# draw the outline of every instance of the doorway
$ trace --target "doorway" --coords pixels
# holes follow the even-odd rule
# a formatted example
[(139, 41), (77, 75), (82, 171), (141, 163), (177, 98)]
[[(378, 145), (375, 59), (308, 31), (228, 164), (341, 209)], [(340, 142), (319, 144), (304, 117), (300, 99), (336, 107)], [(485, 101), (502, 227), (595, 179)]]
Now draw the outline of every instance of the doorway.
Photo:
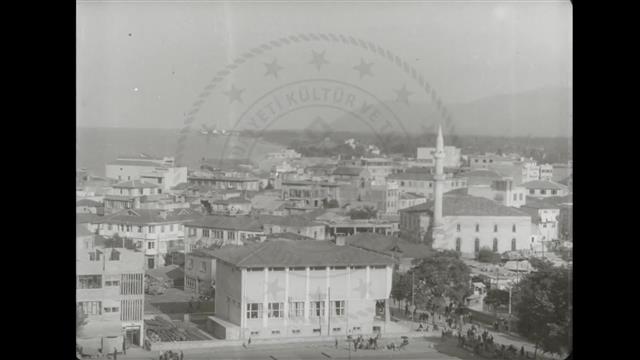
[(135, 345), (139, 346), (140, 344), (140, 330), (139, 326), (134, 328), (130, 328), (126, 329), (125, 343), (126, 345), (125, 346), (129, 347), (129, 345)]
[(153, 258), (149, 258), (147, 259), (148, 261), (148, 269), (154, 269), (155, 261), (155, 259)]

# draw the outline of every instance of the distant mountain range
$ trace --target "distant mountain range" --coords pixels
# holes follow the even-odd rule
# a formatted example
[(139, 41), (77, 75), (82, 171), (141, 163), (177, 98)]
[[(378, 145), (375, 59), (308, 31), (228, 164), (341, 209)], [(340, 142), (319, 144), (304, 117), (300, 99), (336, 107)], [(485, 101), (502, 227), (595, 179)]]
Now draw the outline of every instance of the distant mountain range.
[[(572, 99), (571, 88), (548, 87), (519, 93), (490, 96), (466, 103), (444, 104), (451, 115), (454, 131), (458, 135), (499, 136), (572, 137)], [(392, 100), (383, 101), (400, 119), (405, 130), (410, 134), (424, 131), (424, 124), (431, 129), (438, 122), (444, 121), (438, 113), (434, 105), (423, 103), (412, 103), (408, 106)], [(345, 114), (336, 119), (328, 119), (329, 125), (333, 131), (371, 132), (370, 127), (351, 115)], [(284, 129), (302, 129), (312, 121), (298, 117), (296, 118), (283, 119), (273, 128)], [(400, 130), (399, 126), (395, 123), (393, 129)]]

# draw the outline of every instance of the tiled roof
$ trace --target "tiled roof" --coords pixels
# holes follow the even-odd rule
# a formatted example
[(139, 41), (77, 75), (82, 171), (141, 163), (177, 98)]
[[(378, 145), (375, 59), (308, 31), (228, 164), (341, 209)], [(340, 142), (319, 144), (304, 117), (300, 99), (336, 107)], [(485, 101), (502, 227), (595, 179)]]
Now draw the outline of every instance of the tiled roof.
[[(443, 216), (527, 216), (529, 215), (512, 207), (508, 207), (489, 199), (473, 196), (447, 193), (443, 197)], [(425, 212), (432, 213), (433, 209), (433, 200), (428, 202), (400, 210), (400, 212)]]
[(290, 180), (288, 181), (284, 181), (283, 180), (282, 185), (315, 185), (322, 186), (337, 187), (341, 185), (339, 184), (320, 181), (300, 180), (298, 181)]
[[(178, 209), (170, 211), (153, 209), (126, 209), (110, 215), (102, 217), (102, 219), (95, 221), (95, 223), (128, 224), (141, 225), (143, 224), (168, 223), (184, 222), (201, 218), (203, 215), (191, 209)], [(162, 216), (163, 212), (167, 216)]]
[(426, 198), (426, 196), (421, 194), (417, 194), (409, 192), (404, 193), (404, 192), (399, 194), (399, 198), (401, 199), (405, 199), (406, 200), (411, 199)]
[(521, 186), (526, 188), (527, 189), (558, 189), (562, 190), (567, 189), (567, 187), (561, 184), (555, 182), (542, 180), (533, 180), (535, 181), (530, 181), (522, 184)]
[(339, 246), (329, 241), (303, 240), (298, 241), (284, 240), (269, 240), (259, 244), (242, 246), (226, 246), (216, 250), (206, 250), (212, 257), (242, 268), (254, 267), (315, 266), (384, 265), (390, 265), (395, 262), (391, 257), (351, 246)]
[(269, 225), (300, 227), (320, 226), (322, 224), (315, 222), (311, 220), (305, 216), (297, 215), (287, 216), (265, 215), (259, 216), (259, 220), (262, 224)]
[(338, 167), (333, 171), (333, 175), (341, 175), (354, 176), (358, 176), (365, 170), (364, 168), (356, 167)]
[(132, 181), (127, 181), (123, 182), (113, 185), (114, 188), (156, 188), (160, 187), (156, 184), (151, 183), (139, 180), (130, 180)]
[(255, 232), (262, 232), (262, 224), (257, 217), (248, 215), (234, 216), (211, 215), (209, 216), (204, 216), (185, 224), (186, 226), (204, 228), (235, 230), (239, 230)]
[(258, 178), (250, 177), (243, 177), (221, 176), (190, 176), (189, 175), (188, 180), (202, 180), (219, 181), (242, 182), (248, 182), (259, 181), (259, 179)]
[(478, 170), (474, 170), (462, 173), (461, 175), (468, 178), (473, 177), (483, 177), (494, 178), (498, 179), (503, 177), (500, 174), (494, 171), (488, 170), (480, 169)]
[(89, 199), (81, 199), (76, 202), (76, 206), (80, 206), (97, 207), (101, 207), (102, 205), (100, 202)]
[(93, 223), (96, 221), (104, 218), (104, 216), (100, 216), (95, 214), (85, 213), (78, 213), (80, 214), (76, 214), (76, 223), (79, 224), (84, 224)]
[(136, 166), (146, 166), (151, 167), (166, 168), (166, 166), (157, 159), (149, 160), (119, 159), (108, 163), (107, 165), (113, 165)]
[(428, 257), (433, 251), (427, 246), (423, 244), (413, 243), (401, 238), (376, 234), (369, 234), (361, 233), (344, 238), (347, 244), (353, 246), (382, 253), (391, 256), (398, 254), (403, 257), (408, 258), (421, 258)]
[(413, 172), (403, 172), (405, 173), (400, 173), (392, 174), (388, 176), (387, 177), (388, 180), (408, 180), (429, 181), (433, 181), (433, 175), (429, 173), (421, 172), (423, 173)]

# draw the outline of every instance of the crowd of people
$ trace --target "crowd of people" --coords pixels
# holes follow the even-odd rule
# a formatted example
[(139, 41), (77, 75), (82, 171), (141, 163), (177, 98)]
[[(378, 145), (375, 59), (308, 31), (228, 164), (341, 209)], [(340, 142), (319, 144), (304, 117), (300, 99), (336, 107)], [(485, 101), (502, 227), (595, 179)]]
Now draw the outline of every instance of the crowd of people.
[[(528, 354), (525, 350), (523, 345), (519, 350), (511, 344), (508, 347), (503, 344), (501, 345), (494, 342), (494, 336), (485, 330), (480, 333), (479, 329), (473, 325), (467, 331), (465, 336), (459, 330), (457, 335), (458, 341), (458, 345), (464, 348), (471, 350), (478, 355), (489, 358), (512, 359), (519, 357), (524, 358), (528, 358)], [(452, 333), (447, 333), (443, 332), (443, 337), (452, 336)]]
[(159, 360), (183, 360), (184, 356), (183, 352), (181, 351), (178, 353), (170, 350), (168, 351), (160, 351)]

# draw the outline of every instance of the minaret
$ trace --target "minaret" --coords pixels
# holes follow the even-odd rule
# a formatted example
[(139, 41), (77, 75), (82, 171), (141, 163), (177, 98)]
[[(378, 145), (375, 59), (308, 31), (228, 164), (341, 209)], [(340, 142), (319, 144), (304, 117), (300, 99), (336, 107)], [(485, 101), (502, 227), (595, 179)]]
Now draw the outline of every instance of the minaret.
[(434, 154), (435, 162), (435, 173), (434, 178), (435, 182), (434, 187), (434, 204), (433, 227), (433, 238), (434, 240), (432, 246), (434, 249), (443, 248), (444, 244), (442, 243), (444, 239), (444, 225), (442, 221), (443, 197), (443, 189), (445, 177), (443, 164), (445, 155), (444, 148), (444, 142), (441, 127), (439, 125), (438, 130), (436, 149)]

